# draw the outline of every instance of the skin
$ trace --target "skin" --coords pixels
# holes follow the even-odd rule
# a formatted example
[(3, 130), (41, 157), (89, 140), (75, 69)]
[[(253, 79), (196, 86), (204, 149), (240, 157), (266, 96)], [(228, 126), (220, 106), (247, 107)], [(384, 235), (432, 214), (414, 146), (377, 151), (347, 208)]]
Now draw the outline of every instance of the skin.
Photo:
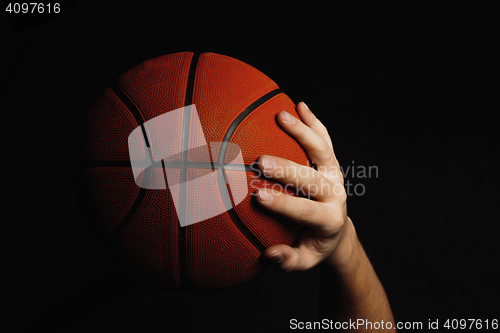
[[(320, 315), (326, 318), (341, 322), (360, 319), (372, 322), (392, 322), (393, 329), (384, 331), (395, 331), (395, 321), (385, 291), (376, 274), (360, 243), (354, 226), (347, 214), (346, 203), (347, 196), (344, 187), (344, 179), (334, 152), (332, 142), (326, 128), (315, 116), (304, 103), (300, 102), (297, 106), (298, 119), (283, 110), (278, 115), (278, 122), (285, 131), (296, 139), (306, 151), (317, 170), (279, 157), (263, 155), (258, 160), (261, 171), (267, 176), (285, 184), (290, 184), (301, 189), (305, 197), (292, 196), (273, 189), (259, 189), (257, 196), (258, 202), (264, 207), (306, 227), (293, 247), (282, 244), (271, 246), (264, 252), (263, 256), (274, 263), (281, 269), (287, 272), (307, 270), (321, 264)], [(370, 332), (363, 327), (356, 332)], [(381, 328), (373, 331), (384, 332)]]

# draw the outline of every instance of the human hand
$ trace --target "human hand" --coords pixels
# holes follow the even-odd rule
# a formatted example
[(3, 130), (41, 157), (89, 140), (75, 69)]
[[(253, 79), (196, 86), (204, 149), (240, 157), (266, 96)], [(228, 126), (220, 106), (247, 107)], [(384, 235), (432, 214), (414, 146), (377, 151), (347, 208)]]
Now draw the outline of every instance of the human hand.
[(297, 112), (301, 119), (294, 117), (285, 111), (281, 111), (278, 115), (278, 121), (282, 128), (297, 140), (305, 150), (311, 162), (316, 166), (316, 170), (279, 157), (263, 155), (258, 160), (259, 167), (265, 176), (276, 180), (284, 184), (303, 190), (305, 197), (292, 196), (276, 190), (260, 188), (257, 194), (258, 202), (271, 211), (275, 212), (292, 221), (306, 227), (299, 236), (294, 247), (283, 244), (271, 246), (264, 252), (263, 256), (275, 263), (284, 271), (300, 271), (307, 270), (326, 260), (335, 265), (340, 265), (347, 262), (353, 248), (351, 236), (355, 233), (351, 220), (347, 215), (346, 202), (347, 197), (344, 187), (344, 182), (338, 161), (335, 156), (332, 143), (326, 128), (307, 107), (305, 103), (301, 102), (297, 106)]
[[(390, 323), (386, 331), (393, 331), (396, 326), (385, 291), (360, 243), (351, 220), (347, 215), (346, 202), (347, 196), (344, 186), (343, 176), (333, 150), (333, 146), (326, 128), (309, 110), (302, 101), (297, 106), (298, 119), (283, 111), (278, 114), (278, 120), (283, 129), (297, 140), (305, 150), (311, 162), (316, 166), (316, 170), (279, 157), (263, 156), (259, 157), (258, 166), (265, 175), (287, 185), (303, 189), (304, 197), (292, 196), (276, 190), (265, 188), (259, 189), (257, 197), (259, 203), (266, 208), (304, 226), (293, 247), (283, 244), (277, 244), (266, 249), (263, 256), (275, 263), (278, 267), (287, 272), (307, 270), (323, 262), (322, 281), (320, 288), (320, 308), (322, 312), (340, 322), (346, 322), (353, 319), (364, 318), (369, 321)], [(362, 329), (359, 331), (373, 331), (370, 329)]]

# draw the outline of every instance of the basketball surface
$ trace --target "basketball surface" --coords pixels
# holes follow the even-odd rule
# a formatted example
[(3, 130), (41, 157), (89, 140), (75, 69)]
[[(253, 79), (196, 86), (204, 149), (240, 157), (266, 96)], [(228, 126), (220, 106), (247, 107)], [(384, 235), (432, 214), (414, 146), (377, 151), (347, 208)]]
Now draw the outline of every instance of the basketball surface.
[(298, 235), (299, 226), (270, 213), (259, 206), (254, 196), (259, 187), (271, 187), (294, 194), (259, 174), (254, 163), (263, 154), (279, 156), (304, 165), (310, 165), (303, 148), (277, 124), (276, 116), (282, 109), (297, 117), (295, 105), (270, 78), (246, 63), (221, 54), (181, 52), (151, 59), (127, 71), (112, 86), (107, 88), (87, 115), (76, 152), (75, 187), (77, 202), (89, 231), (98, 244), (115, 258), (137, 267), (167, 287), (188, 290), (206, 290), (230, 287), (251, 280), (263, 270), (261, 255), (266, 248), (276, 244), (292, 244)]

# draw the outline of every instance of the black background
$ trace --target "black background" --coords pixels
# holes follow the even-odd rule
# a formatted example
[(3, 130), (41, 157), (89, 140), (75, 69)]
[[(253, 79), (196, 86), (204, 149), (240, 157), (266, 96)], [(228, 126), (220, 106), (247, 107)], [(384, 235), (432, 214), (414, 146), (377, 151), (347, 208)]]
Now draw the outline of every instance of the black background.
[(227, 331), (269, 332), (286, 331), (292, 318), (302, 321), (317, 320), (318, 268), (302, 273), (287, 274), (272, 268), (247, 284), (229, 290), (203, 295), (167, 293), (157, 290), (120, 270), (91, 242), (74, 203), (71, 180), (75, 139), (87, 112), (105, 88), (126, 70), (150, 58), (179, 51), (206, 51), (224, 54), (242, 60), (267, 74), (296, 103), (303, 100), (328, 128), (341, 166), (377, 166), (379, 176), (366, 179), (347, 177), (352, 184), (363, 184), (366, 193), (348, 197), (348, 210), (362, 243), (387, 292), (396, 321), (443, 322), (447, 319), (500, 319), (499, 293), (498, 204), (499, 167), (497, 126), (499, 106), (499, 24), (491, 9), (446, 9), (437, 13), (436, 8), (379, 8), (380, 13), (301, 4), (272, 7), (233, 3), (234, 8), (190, 4), (180, 7), (139, 2), (128, 5), (109, 5), (85, 0), (53, 20), (25, 29), (9, 21), (2, 9), (2, 118), (4, 155), (2, 159), (4, 203), (2, 223), (2, 264), (4, 277), (1, 322), (7, 329), (34, 332), (46, 327), (52, 331), (80, 332)]

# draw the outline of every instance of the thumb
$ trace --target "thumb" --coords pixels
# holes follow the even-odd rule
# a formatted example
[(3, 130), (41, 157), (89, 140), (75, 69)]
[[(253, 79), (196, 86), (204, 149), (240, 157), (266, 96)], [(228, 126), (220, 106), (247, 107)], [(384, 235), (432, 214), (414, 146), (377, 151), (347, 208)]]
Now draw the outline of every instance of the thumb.
[(274, 245), (266, 249), (263, 254), (264, 257), (276, 265), (277, 267), (286, 272), (300, 271), (307, 270), (311, 268), (315, 265), (316, 261), (314, 258), (312, 253), (303, 247), (293, 247), (283, 244), (277, 244), (279, 245)]

